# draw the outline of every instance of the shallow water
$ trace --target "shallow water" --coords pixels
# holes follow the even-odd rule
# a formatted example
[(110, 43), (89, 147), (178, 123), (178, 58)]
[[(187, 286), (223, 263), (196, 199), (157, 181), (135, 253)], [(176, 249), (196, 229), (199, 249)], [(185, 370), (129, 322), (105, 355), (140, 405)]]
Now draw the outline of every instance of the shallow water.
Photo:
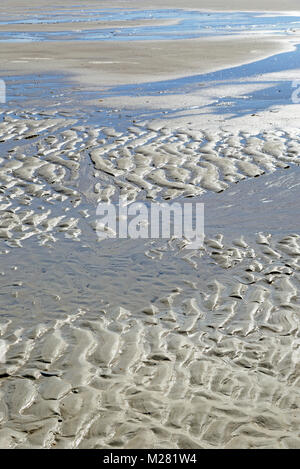
[[(207, 13), (195, 11), (176, 10), (148, 10), (136, 12), (134, 11), (116, 10), (81, 10), (79, 14), (77, 10), (69, 16), (66, 12), (55, 12), (50, 15), (34, 15), (20, 19), (9, 19), (0, 21), (0, 25), (12, 25), (12, 31), (0, 33), (0, 42), (25, 42), (65, 40), (70, 41), (82, 40), (121, 41), (150, 40), (171, 40), (223, 35), (230, 35), (245, 34), (249, 35), (264, 34), (296, 34), (300, 29), (300, 17), (283, 15), (266, 16), (260, 13), (241, 13), (237, 12), (223, 13)], [(92, 28), (87, 30), (48, 32), (50, 31), (36, 32), (13, 32), (13, 25), (28, 24), (48, 24), (75, 23), (79, 29), (82, 21), (92, 22), (97, 21), (124, 21), (124, 27), (111, 29)], [(168, 20), (177, 23), (154, 26), (144, 26), (126, 27), (126, 21), (134, 20)]]
[[(231, 118), (239, 117), (281, 106), (292, 104), (293, 82), (298, 80), (299, 74), (300, 52), (300, 45), (296, 45), (295, 50), (274, 55), (270, 57), (239, 66), (231, 67), (218, 71), (169, 80), (117, 86), (111, 87), (103, 93), (105, 97), (123, 96), (155, 96), (159, 93), (166, 95), (179, 95), (197, 92), (197, 102), (191, 109), (196, 109), (199, 115), (211, 112), (218, 115), (231, 114)], [(230, 95), (220, 96), (218, 87), (226, 85), (232, 90), (241, 85), (253, 85), (255, 89), (256, 84), (263, 85), (263, 89), (251, 92), (238, 97)], [(289, 72), (294, 77), (289, 79), (263, 78), (267, 74), (284, 73)], [(207, 95), (205, 91), (209, 89), (215, 100), (209, 105), (201, 103), (201, 93), (203, 92), (204, 102)], [(174, 111), (177, 115), (185, 109), (176, 108), (176, 110), (166, 109), (160, 109), (167, 112), (166, 120), (172, 117)], [(161, 118), (165, 118), (162, 113)]]

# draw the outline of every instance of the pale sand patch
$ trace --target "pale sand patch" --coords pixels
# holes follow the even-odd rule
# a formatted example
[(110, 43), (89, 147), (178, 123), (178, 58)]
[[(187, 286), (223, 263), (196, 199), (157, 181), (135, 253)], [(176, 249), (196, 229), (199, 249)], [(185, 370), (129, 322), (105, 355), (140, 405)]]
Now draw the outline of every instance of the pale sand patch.
[[(99, 88), (116, 84), (135, 83), (175, 78), (209, 72), (262, 59), (277, 53), (293, 50), (293, 45), (286, 41), (273, 37), (267, 39), (257, 38), (241, 38), (220, 37), (214, 38), (191, 39), (172, 41), (150, 41), (118, 42), (108, 43), (79, 41), (74, 43), (65, 42), (23, 43), (22, 45), (14, 43), (7, 43), (0, 49), (0, 59), (6, 74), (53, 72), (54, 70), (73, 74), (74, 79), (86, 85), (92, 85)], [(29, 67), (19, 66), (13, 61), (23, 60), (24, 56), (34, 58)], [(50, 57), (47, 62), (39, 63), (38, 57)], [(94, 62), (107, 62), (99, 64)]]
[[(101, 106), (113, 107), (122, 110), (141, 111), (146, 105), (154, 110), (161, 111), (164, 113), (157, 120), (161, 126), (167, 125), (168, 128), (176, 130), (178, 126), (187, 127), (191, 126), (201, 129), (208, 129), (211, 131), (218, 131), (220, 129), (235, 133), (237, 129), (242, 129), (253, 134), (258, 133), (262, 130), (270, 131), (275, 128), (298, 129), (300, 125), (299, 104), (292, 104), (291, 99), (284, 105), (279, 105), (275, 103), (268, 109), (262, 111), (254, 112), (252, 116), (246, 113), (236, 116), (234, 110), (231, 111), (230, 104), (231, 99), (237, 97), (236, 93), (232, 91), (232, 88), (224, 86), (224, 90), (227, 94), (227, 99), (228, 105), (226, 109), (226, 120), (223, 113), (216, 114), (217, 107), (214, 109), (209, 106), (221, 96), (217, 94), (218, 87), (213, 96), (194, 93), (187, 95), (182, 94), (162, 96), (148, 96), (146, 95), (141, 98), (128, 97), (102, 99)], [(254, 90), (263, 89), (263, 87), (253, 86)], [(238, 87), (234, 89), (237, 91)], [(293, 90), (291, 87), (291, 94)]]
[(65, 22), (58, 23), (28, 24), (20, 23), (22, 24), (16, 24), (0, 25), (0, 32), (47, 32), (70, 31), (83, 31), (102, 29), (116, 29), (145, 26), (149, 26), (153, 27), (160, 26), (176, 25), (179, 21), (173, 20), (135, 19), (137, 20), (109, 21), (80, 21), (64, 23)]
[[(207, 129), (211, 131), (217, 131), (220, 129), (230, 132), (236, 132), (237, 129), (242, 129), (253, 134), (263, 131), (271, 131), (274, 129), (285, 129), (290, 130), (299, 128), (300, 123), (299, 108), (299, 104), (286, 104), (284, 105), (277, 105), (265, 111), (259, 111), (250, 116), (246, 113), (241, 116), (235, 116), (234, 112), (230, 113), (230, 108), (226, 114), (226, 120), (222, 114), (216, 115), (213, 111), (208, 108), (204, 109), (200, 114), (198, 109), (185, 109), (172, 113), (172, 117), (168, 122), (168, 127), (172, 129), (181, 126), (185, 127), (190, 125)], [(161, 118), (160, 122), (162, 126), (167, 121)], [(174, 103), (176, 98), (174, 95), (173, 99)]]

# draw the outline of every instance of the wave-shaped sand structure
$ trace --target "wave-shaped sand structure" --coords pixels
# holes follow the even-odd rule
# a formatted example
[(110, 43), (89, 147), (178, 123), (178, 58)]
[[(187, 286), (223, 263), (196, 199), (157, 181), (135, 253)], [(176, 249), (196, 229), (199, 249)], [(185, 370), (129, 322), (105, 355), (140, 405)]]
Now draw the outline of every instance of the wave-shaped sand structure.
[[(75, 237), (80, 236), (80, 230), (77, 226), (79, 218), (67, 216), (71, 206), (77, 208), (81, 203), (83, 198), (94, 203), (114, 200), (119, 196), (130, 201), (142, 198), (154, 200), (161, 198), (167, 200), (181, 197), (196, 197), (208, 191), (221, 192), (242, 180), (273, 172), (278, 168), (288, 169), (291, 164), (299, 164), (299, 138), (296, 132), (277, 130), (254, 136), (241, 132), (220, 132), (216, 134), (206, 131), (179, 128), (172, 130), (162, 124), (152, 124), (130, 127), (127, 132), (119, 132), (112, 128), (76, 126), (76, 120), (61, 118), (21, 118), (6, 116), (0, 127), (1, 141), (6, 146), (6, 153), (2, 156), (0, 169), (1, 193), (0, 237), (18, 245), (28, 237), (37, 236), (42, 243), (55, 241), (54, 233), (62, 232)], [(84, 171), (89, 171), (86, 161), (90, 158), (96, 170), (92, 173), (93, 187), (81, 184)], [(51, 206), (56, 201), (55, 216), (53, 216)], [(47, 202), (47, 208), (37, 204)]]
[[(299, 426), (299, 304), (299, 273), (300, 235), (290, 235), (281, 240), (268, 236), (259, 236), (256, 243), (249, 244), (242, 238), (227, 247), (223, 241), (218, 247), (211, 238), (205, 241), (204, 254), (226, 271), (200, 291), (195, 290), (195, 297), (186, 300), (184, 291), (179, 289), (136, 314), (121, 307), (99, 310), (98, 319), (87, 320), (83, 310), (46, 325), (40, 324), (25, 332), (10, 321), (1, 321), (1, 418), (0, 443), (2, 447), (123, 448), (224, 448), (278, 447), (287, 448), (299, 446), (298, 430)], [(225, 258), (230, 258), (230, 262), (224, 265)]]
[[(185, 243), (175, 239), (158, 245), (145, 242), (144, 253), (154, 264), (177, 256), (201, 276), (184, 288), (178, 286), (165, 295), (154, 298), (145, 307), (138, 309), (99, 303), (93, 314), (83, 304), (67, 304), (41, 323), (38, 316), (23, 324), (17, 317), (1, 317), (0, 362), (0, 446), (16, 448), (245, 448), (299, 447), (299, 307), (300, 235), (292, 233), (283, 237), (269, 233), (259, 233), (256, 238), (241, 231), (241, 236), (233, 241), (218, 233), (206, 237), (202, 250), (188, 251)], [(164, 199), (201, 195), (208, 191), (220, 192), (237, 182), (298, 164), (299, 138), (296, 133), (278, 130), (254, 136), (242, 132), (211, 134), (205, 131), (179, 128), (175, 130), (153, 124), (131, 127), (125, 132), (103, 127), (86, 127), (66, 118), (36, 116), (17, 118), (6, 116), (1, 126), (1, 140), (7, 151), (2, 157), (0, 170), (1, 186), (1, 237), (11, 249), (25, 246), (29, 237), (46, 250), (56, 239), (59, 251), (60, 233), (83, 246), (91, 212), (98, 201), (110, 201), (119, 194), (133, 200), (137, 198)], [(91, 172), (95, 181), (92, 186), (83, 185), (82, 175)], [(14, 301), (18, 303), (18, 292), (27, 287), (15, 281)], [(64, 302), (56, 293), (55, 301)], [(3, 260), (9, 250), (3, 250)]]

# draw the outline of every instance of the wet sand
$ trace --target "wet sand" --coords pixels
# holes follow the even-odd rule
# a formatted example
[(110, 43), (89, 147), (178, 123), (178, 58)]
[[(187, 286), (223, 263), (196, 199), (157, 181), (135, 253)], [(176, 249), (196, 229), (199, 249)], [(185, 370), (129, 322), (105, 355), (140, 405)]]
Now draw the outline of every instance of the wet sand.
[[(142, 54), (143, 43), (101, 44), (102, 58), (140, 52), (141, 73), (127, 65), (108, 68), (97, 82), (92, 67), (84, 74), (77, 67), (86, 66), (100, 43), (74, 44), (67, 52), (61, 43), (6, 44), (1, 53), (4, 74), (18, 74), (12, 101), (2, 104), (0, 178), (0, 448), (177, 448), (300, 448), (299, 334), (300, 242), (299, 209), (299, 112), (296, 104), (281, 102), (279, 111), (271, 114), (265, 105), (258, 118), (245, 106), (244, 115), (227, 117), (232, 108), (227, 102), (224, 115), (212, 109), (209, 122), (207, 116), (181, 102), (190, 89), (183, 86), (180, 93), (163, 96), (164, 104), (146, 101), (145, 94), (138, 98), (120, 88), (122, 96), (102, 97), (108, 85), (167, 79), (243, 63), (248, 52), (255, 46), (254, 60), (293, 48), (288, 39), (274, 43), (259, 39), (243, 40), (221, 39), (150, 42), (169, 53), (164, 67), (159, 65), (159, 53), (150, 60), (149, 44)], [(205, 204), (205, 241), (201, 249), (189, 249), (189, 239), (97, 239), (97, 203), (116, 203), (119, 197), (148, 203), (197, 201)], [(64, 73), (65, 88), (56, 76), (45, 75), (45, 82), (54, 83), (53, 96), (41, 92), (38, 74), (51, 70)], [(76, 94), (69, 73), (85, 75)], [(210, 2), (210, 8), (237, 8), (236, 2)], [(208, 44), (213, 45), (203, 64), (193, 66), (196, 55), (203, 56)], [(50, 67), (27, 57), (51, 57)], [(32, 89), (25, 86), (29, 71), (36, 80)], [(213, 82), (205, 104), (211, 104)], [(273, 91), (269, 104), (277, 104)], [(180, 43), (181, 57), (174, 55)], [(254, 107), (258, 101), (255, 95), (250, 101)], [(284, 7), (296, 9), (295, 1)], [(11, 63), (15, 60), (24, 60), (23, 65)], [(195, 8), (192, 1), (183, 7)], [(74, 58), (76, 49), (83, 58)], [(195, 93), (189, 105), (194, 105)]]
[(128, 27), (132, 26), (136, 27), (141, 26), (163, 26), (173, 24), (177, 25), (177, 21), (162, 20), (142, 19), (129, 21), (130, 20), (116, 21), (82, 21), (70, 23), (68, 22), (53, 23), (31, 24), (18, 23), (10, 24), (0, 24), (0, 32), (10, 31), (21, 32), (32, 32), (36, 31), (39, 32), (47, 31), (51, 32), (64, 31), (90, 30), (107, 28), (111, 28), (113, 29), (123, 27)]
[(264, 58), (280, 52), (292, 50), (294, 46), (275, 37), (266, 39), (258, 38), (249, 38), (238, 41), (230, 38), (206, 39), (192, 39), (180, 41), (152, 41), (146, 44), (142, 41), (137, 41), (133, 43), (102, 43), (89, 41), (70, 44), (66, 42), (59, 42), (59, 46), (49, 42), (22, 44), (6, 43), (0, 50), (0, 59), (6, 75), (14, 75), (26, 72), (30, 74), (35, 73), (48, 73), (54, 70), (70, 74), (74, 82), (101, 88), (112, 85), (155, 81), (191, 75), (195, 75), (249, 62)]
[[(21, 48), (19, 42), (4, 42), (0, 49), (0, 57), (5, 74), (12, 75), (22, 73), (48, 73), (54, 70), (67, 73), (69, 78), (86, 85), (101, 87), (110, 85), (148, 82), (200, 74), (256, 61), (281, 52), (292, 50), (299, 37), (299, 31), (295, 30), (291, 36), (284, 34), (277, 36), (270, 31), (266, 37), (258, 31), (254, 36), (246, 33), (237, 39), (231, 36), (217, 37), (215, 36), (181, 40), (158, 40), (129, 42), (125, 41), (104, 42), (100, 41), (65, 41), (61, 37), (59, 44), (48, 42), (23, 42)], [(44, 18), (34, 2), (29, 7), (23, 2), (14, 1), (9, 10), (10, 16), (4, 15), (2, 19), (16, 24), (0, 24), (0, 32), (17, 31), (29, 32), (40, 31), (56, 33), (62, 31), (93, 30), (122, 27), (122, 22), (114, 20), (97, 22), (91, 21), (93, 17), (76, 7), (76, 2), (57, 2), (55, 9), (56, 15), (54, 19), (48, 18), (49, 7), (45, 1)], [(156, 2), (141, 5), (136, 2), (114, 2), (114, 8), (144, 9), (149, 8), (191, 8), (199, 9), (199, 2), (183, 3), (179, 1), (171, 5)], [(210, 9), (248, 11), (247, 2), (243, 5), (232, 2), (216, 2), (202, 3), (201, 8), (206, 11)], [(138, 19), (134, 21), (123, 21), (124, 26), (151, 24), (153, 26), (174, 24), (173, 20), (169, 21), (158, 19)], [(108, 8), (106, 2), (91, 2), (84, 7), (97, 11)], [(251, 2), (251, 11), (264, 12), (268, 10), (268, 5), (260, 2)], [(296, 11), (296, 1), (284, 5), (285, 12)], [(76, 22), (67, 24), (63, 19), (71, 11)], [(282, 5), (272, 2), (272, 12), (283, 10)], [(34, 24), (40, 15), (43, 24)], [(18, 24), (24, 19), (32, 24)]]
[[(144, 127), (134, 126), (124, 134), (112, 129), (78, 128), (71, 119), (11, 119), (7, 117), (2, 126), (2, 139), (38, 140), (39, 155), (29, 155), (36, 146), (31, 143), (9, 152), (1, 168), (2, 192), (1, 238), (8, 244), (3, 251), (2, 293), (5, 316), (1, 321), (1, 447), (28, 448), (249, 448), (300, 447), (297, 436), (299, 391), (297, 387), (299, 358), (298, 341), (299, 235), (291, 232), (287, 235), (268, 233), (269, 223), (255, 219), (251, 230), (247, 222), (234, 228), (228, 223), (226, 238), (213, 225), (224, 223), (208, 211), (206, 243), (201, 251), (189, 251), (181, 241), (132, 243), (106, 240), (100, 248), (87, 226), (94, 227), (92, 203), (109, 200), (117, 190), (133, 199), (142, 191), (148, 197), (165, 199), (216, 193), (219, 202), (210, 202), (212, 210), (217, 210), (224, 194), (238, 182), (243, 194), (243, 180), (256, 180), (274, 174), (273, 184), (282, 177), (290, 178), (298, 164), (298, 136), (275, 131), (260, 138), (243, 135), (213, 135), (193, 130), (159, 128), (155, 122)], [(95, 184), (85, 189), (77, 183), (87, 150), (93, 163)], [(239, 224), (239, 211), (233, 210), (233, 219)], [(154, 282), (158, 268), (163, 274)], [(20, 257), (23, 244), (27, 252)], [(42, 245), (43, 252), (36, 249), (36, 244)], [(291, 190), (286, 197), (296, 197)], [(72, 217), (67, 215), (73, 204)], [(60, 263), (63, 249), (65, 262)], [(247, 199), (242, 208), (247, 212)]]

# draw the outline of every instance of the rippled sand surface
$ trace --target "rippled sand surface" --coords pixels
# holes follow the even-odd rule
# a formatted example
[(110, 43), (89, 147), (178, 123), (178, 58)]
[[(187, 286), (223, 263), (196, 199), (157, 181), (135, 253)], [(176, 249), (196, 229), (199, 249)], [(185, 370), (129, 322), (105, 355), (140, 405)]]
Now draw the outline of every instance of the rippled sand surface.
[(1, 162), (1, 321), (0, 357), (1, 361), (1, 447), (136, 448), (299, 447), (299, 281), (300, 235), (292, 232), (282, 236), (265, 232), (254, 235), (241, 227), (237, 237), (224, 236), (212, 226), (202, 249), (189, 251), (183, 241), (106, 240), (98, 244), (94, 233), (96, 201), (109, 201), (121, 193), (131, 198), (168, 199), (214, 193), (220, 203), (227, 190), (244, 180), (258, 181), (269, 174), (273, 178), (291, 177), (298, 164), (299, 139), (296, 134), (276, 130), (259, 137), (241, 133), (212, 135), (199, 129), (170, 129), (152, 122), (144, 126), (135, 125), (122, 133), (112, 128), (77, 126), (75, 118), (6, 115), (1, 125), (1, 143), (6, 149)]
[[(0, 448), (95, 448), (99, 449), (162, 448), (300, 448), (300, 347), (300, 267), (299, 168), (300, 160), (299, 111), (288, 102), (292, 114), (274, 97), (281, 85), (252, 99), (250, 84), (244, 109), (238, 81), (234, 85), (242, 117), (234, 116), (224, 85), (221, 112), (218, 101), (207, 116), (183, 101), (199, 99), (181, 82), (170, 91), (166, 82), (162, 99), (146, 109), (146, 94), (159, 94), (159, 83), (139, 84), (134, 93), (116, 85), (135, 82), (137, 74), (127, 65), (123, 75), (115, 71), (111, 101), (105, 99), (103, 89), (78, 87), (68, 76), (37, 75), (42, 59), (33, 63), (14, 45), (16, 55), (25, 59), (18, 67), (18, 76), (8, 80), (9, 101), (1, 106), (0, 139)], [(98, 203), (118, 204), (120, 199), (144, 204), (202, 202), (205, 207), (205, 238), (202, 248), (191, 249), (190, 239), (100, 239), (96, 211)], [(257, 58), (277, 53), (276, 44), (271, 52), (263, 41)], [(160, 80), (177, 67), (174, 56)], [(16, 1), (14, 14), (21, 14), (22, 0)], [(261, 106), (258, 117), (253, 111), (258, 100)], [(243, 58), (246, 54), (245, 44), (239, 43)], [(138, 107), (129, 104), (138, 94)], [(218, 92), (212, 83), (210, 97)], [(154, 78), (145, 68), (143, 77)], [(70, 67), (59, 61), (59, 70)], [(230, 8), (220, 1), (216, 8)], [(9, 49), (2, 54), (10, 61)], [(80, 66), (89, 64), (90, 56)]]

